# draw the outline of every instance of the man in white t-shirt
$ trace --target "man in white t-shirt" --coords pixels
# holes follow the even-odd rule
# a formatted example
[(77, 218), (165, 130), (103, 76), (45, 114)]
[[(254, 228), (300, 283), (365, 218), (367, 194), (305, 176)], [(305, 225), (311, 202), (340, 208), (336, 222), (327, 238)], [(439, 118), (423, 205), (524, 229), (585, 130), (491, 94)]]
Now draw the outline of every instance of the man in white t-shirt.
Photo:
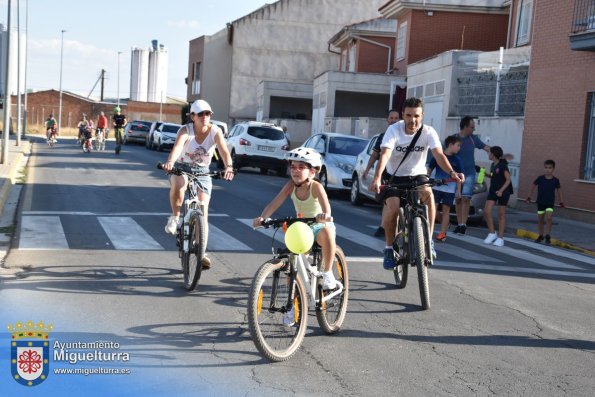
[[(437, 132), (430, 126), (423, 125), (423, 102), (417, 98), (408, 98), (405, 102), (401, 121), (389, 126), (385, 134), (381, 147), (381, 152), (374, 178), (368, 189), (375, 193), (380, 193), (381, 177), (383, 172), (395, 177), (396, 181), (418, 176), (427, 177), (426, 163), (428, 151), (432, 150), (433, 156), (440, 167), (449, 174), (452, 179), (462, 182), (464, 176), (455, 172), (443, 152)], [(399, 193), (393, 189), (387, 191), (384, 200), (383, 223), (386, 245), (384, 252), (384, 258), (383, 267), (389, 271), (396, 267), (394, 251), (392, 245), (395, 235), (400, 200)], [(422, 202), (428, 206), (428, 216), (430, 224), (430, 236), (433, 235), (435, 208), (431, 187), (425, 186), (420, 189), (419, 195)], [(415, 135), (421, 128), (421, 133), (411, 152), (401, 164), (400, 163)], [(432, 252), (435, 257), (435, 253), (432, 244)]]

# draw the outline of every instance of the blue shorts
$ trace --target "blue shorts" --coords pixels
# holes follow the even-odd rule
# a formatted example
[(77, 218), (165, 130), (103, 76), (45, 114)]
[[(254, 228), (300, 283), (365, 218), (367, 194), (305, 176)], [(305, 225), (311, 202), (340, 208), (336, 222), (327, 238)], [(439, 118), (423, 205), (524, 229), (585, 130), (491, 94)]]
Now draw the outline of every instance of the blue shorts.
[(317, 237), (319, 233), (319, 232), (327, 226), (330, 228), (332, 228), (334, 231), (335, 227), (334, 222), (328, 222), (324, 223), (316, 223), (312, 225), (311, 226), (314, 236), (314, 237), (315, 242)]
[(442, 204), (446, 205), (451, 206), (454, 204), (455, 197), (455, 193), (452, 193), (433, 189), (434, 198), (436, 204)]
[(476, 178), (476, 174), (465, 174), (465, 180), (461, 188), (461, 195), (462, 197), (471, 198), (473, 194), (473, 189), (475, 182)]

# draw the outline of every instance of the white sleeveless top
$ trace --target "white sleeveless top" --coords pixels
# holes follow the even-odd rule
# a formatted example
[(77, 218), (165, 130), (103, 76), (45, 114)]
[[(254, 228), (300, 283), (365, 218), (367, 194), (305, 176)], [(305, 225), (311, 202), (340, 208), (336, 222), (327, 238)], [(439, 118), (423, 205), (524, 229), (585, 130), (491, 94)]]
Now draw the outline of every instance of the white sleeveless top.
[(188, 138), (184, 145), (182, 152), (178, 160), (183, 163), (188, 164), (192, 167), (207, 167), (210, 165), (212, 157), (216, 147), (215, 136), (220, 129), (216, 125), (212, 124), (210, 128), (210, 131), (205, 140), (200, 145), (196, 140), (194, 133), (194, 128), (192, 123), (188, 123), (186, 127), (188, 131)]

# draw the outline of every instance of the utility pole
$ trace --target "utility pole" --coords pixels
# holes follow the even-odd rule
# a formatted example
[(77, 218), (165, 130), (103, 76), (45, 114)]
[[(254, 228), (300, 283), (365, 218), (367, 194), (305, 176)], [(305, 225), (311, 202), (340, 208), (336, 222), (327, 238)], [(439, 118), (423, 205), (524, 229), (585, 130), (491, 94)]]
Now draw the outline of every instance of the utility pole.
[(20, 146), (21, 135), (22, 129), (22, 118), (21, 95), (21, 41), (20, 18), (20, 0), (17, 0), (17, 121), (16, 142), (16, 146)]
[(5, 83), (5, 91), (3, 107), (4, 111), (4, 116), (1, 153), (0, 160), (0, 164), (6, 164), (8, 159), (8, 142), (10, 130), (10, 117), (11, 103), (10, 82), (11, 73), (10, 67), (11, 63), (9, 61), (11, 45), (11, 4), (12, 0), (7, 0), (8, 6), (7, 31), (7, 55), (5, 62), (6, 62)]
[(60, 73), (59, 94), (59, 105), (58, 126), (58, 133), (60, 133), (62, 116), (62, 78), (63, 72), (62, 74), (63, 64), (63, 43), (64, 39), (63, 39), (65, 31), (67, 30), (62, 30), (61, 33), (61, 47), (60, 68)]
[(26, 38), (25, 45), (25, 62), (24, 60), (25, 65), (24, 86), (24, 92), (25, 90), (24, 99), (23, 122), (23, 138), (27, 130), (27, 113), (28, 109), (27, 84), (27, 70), (28, 48), (28, 0), (26, 0), (25, 5), (26, 9), (25, 20), (25, 34)]
[(101, 71), (101, 86), (100, 101), (103, 102), (104, 98), (104, 88), (105, 72), (106, 72), (103, 68)]

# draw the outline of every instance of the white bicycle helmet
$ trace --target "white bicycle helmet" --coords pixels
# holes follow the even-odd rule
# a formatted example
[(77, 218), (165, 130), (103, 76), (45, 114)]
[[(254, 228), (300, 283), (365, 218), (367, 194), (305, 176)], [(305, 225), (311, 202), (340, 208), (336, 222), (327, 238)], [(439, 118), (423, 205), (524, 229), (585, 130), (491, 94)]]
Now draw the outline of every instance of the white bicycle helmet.
[(309, 164), (311, 167), (320, 169), (322, 164), (321, 155), (317, 152), (311, 149), (303, 147), (299, 147), (288, 152), (286, 156), (286, 160), (291, 161), (300, 161)]

